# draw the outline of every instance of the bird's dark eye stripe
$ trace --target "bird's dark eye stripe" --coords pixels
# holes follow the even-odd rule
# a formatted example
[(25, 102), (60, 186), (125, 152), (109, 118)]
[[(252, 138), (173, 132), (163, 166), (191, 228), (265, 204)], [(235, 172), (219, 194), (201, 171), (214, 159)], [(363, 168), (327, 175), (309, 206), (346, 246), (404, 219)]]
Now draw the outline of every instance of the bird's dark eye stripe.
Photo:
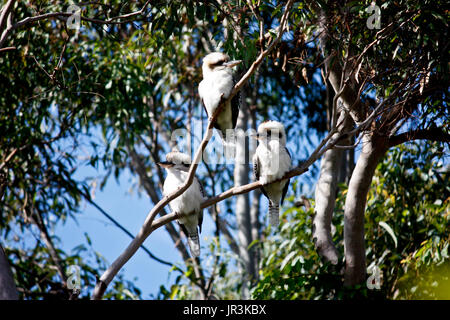
[(225, 60), (223, 59), (221, 60), (220, 60), (212, 65), (217, 66), (224, 64), (222, 63), (225, 63)]
[[(273, 136), (275, 136), (275, 135), (277, 131), (276, 131), (272, 133), (272, 131), (271, 130), (267, 130), (267, 137), (269, 138)], [(284, 137), (283, 136), (282, 132), (278, 132), (278, 137), (280, 138)]]
[(183, 162), (182, 165), (188, 168), (190, 167), (190, 165), (186, 163)]

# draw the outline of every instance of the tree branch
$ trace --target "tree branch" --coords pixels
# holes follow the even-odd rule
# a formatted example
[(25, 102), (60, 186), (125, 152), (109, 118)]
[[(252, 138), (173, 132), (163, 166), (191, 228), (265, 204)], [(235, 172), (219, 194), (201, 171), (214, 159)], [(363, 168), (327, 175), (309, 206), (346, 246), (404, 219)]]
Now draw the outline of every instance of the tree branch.
[(0, 52), (8, 51), (11, 50), (15, 50), (16, 48), (15, 46), (11, 46), (11, 47), (0, 48)]
[[(72, 12), (52, 12), (32, 17), (28, 17), (16, 23), (9, 26), (5, 29), (1, 35), (0, 44), (0, 48), (2, 47), (9, 33), (14, 30), (30, 23), (31, 23), (47, 19), (61, 18), (74, 16)], [(122, 21), (122, 19), (129, 19), (135, 16), (143, 14), (145, 10), (148, 6), (151, 0), (148, 0), (140, 10), (126, 14), (110, 18), (106, 20), (102, 20), (93, 18), (84, 17), (80, 15), (81, 20), (93, 23), (100, 24), (121, 24), (126, 23), (131, 21), (129, 20)], [(12, 2), (16, 2), (11, 0), (7, 4), (0, 17), (0, 27), (2, 27), (4, 20), (3, 14), (11, 9), (7, 6)]]
[(389, 139), (389, 148), (409, 141), (415, 140), (419, 140), (423, 139), (427, 140), (445, 142), (450, 142), (450, 135), (440, 128), (431, 128), (433, 129), (428, 129), (414, 130), (402, 133), (394, 136)]
[(3, 30), (4, 25), (9, 14), (13, 6), (14, 6), (15, 0), (9, 0), (4, 7), (3, 6), (1, 10), (0, 21), (0, 31)]
[(41, 237), (43, 240), (49, 251), (50, 256), (54, 263), (61, 280), (63, 288), (67, 288), (67, 277), (64, 270), (62, 261), (53, 243), (53, 241), (48, 231), (42, 216), (40, 212), (36, 212), (30, 215), (31, 221), (33, 223), (37, 226), (40, 232)]

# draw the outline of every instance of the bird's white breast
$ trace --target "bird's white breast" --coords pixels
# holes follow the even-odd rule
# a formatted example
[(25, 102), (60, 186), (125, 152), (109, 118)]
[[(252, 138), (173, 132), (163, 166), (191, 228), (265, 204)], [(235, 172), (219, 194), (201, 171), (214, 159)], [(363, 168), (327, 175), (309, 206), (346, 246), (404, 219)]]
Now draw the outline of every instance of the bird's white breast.
[(260, 143), (257, 148), (255, 154), (258, 158), (260, 166), (259, 170), (260, 174), (260, 179), (259, 179), (261, 183), (268, 183), (283, 177), (285, 173), (289, 171), (291, 166), (291, 159), (289, 155), (284, 146), (280, 144), (278, 140), (271, 140), (267, 145), (264, 143)]
[[(255, 157), (257, 157), (259, 164), (259, 172), (260, 176), (259, 181), (264, 184), (265, 184), (283, 177), (286, 172), (290, 170), (291, 164), (291, 159), (284, 146), (280, 145), (279, 141), (274, 140), (269, 142), (269, 144), (260, 143), (256, 150)], [(281, 200), (283, 190), (288, 180), (282, 180), (282, 181), (269, 184), (263, 187), (267, 195), (272, 202), (276, 204)]]
[[(199, 182), (195, 178), (193, 182), (189, 187), (184, 193), (169, 203), (172, 210), (179, 213), (189, 213), (194, 211), (199, 212), (200, 210), (200, 205), (203, 199), (203, 196), (200, 187)], [(171, 193), (178, 189), (185, 181), (189, 173), (182, 171), (173, 169), (169, 169), (168, 174), (164, 183), (163, 190), (163, 194), (166, 196)], [(183, 223), (182, 218), (179, 222)]]
[(199, 85), (199, 94), (204, 104), (209, 116), (212, 116), (214, 112), (218, 106), (220, 102), (223, 93), (223, 98), (228, 98), (234, 85), (231, 70), (220, 70), (218, 71), (213, 71), (207, 74), (204, 78)]

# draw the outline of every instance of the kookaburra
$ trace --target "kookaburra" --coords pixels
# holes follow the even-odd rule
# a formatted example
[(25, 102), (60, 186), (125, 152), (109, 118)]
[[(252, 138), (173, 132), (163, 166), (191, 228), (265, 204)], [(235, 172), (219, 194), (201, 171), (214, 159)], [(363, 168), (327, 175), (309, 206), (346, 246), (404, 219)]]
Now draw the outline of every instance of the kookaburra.
[[(284, 127), (280, 122), (274, 121), (266, 121), (259, 125), (256, 137), (259, 143), (253, 158), (254, 173), (256, 180), (258, 180), (263, 184), (282, 178), (291, 168), (291, 157), (286, 147), (286, 135)], [(279, 225), (279, 207), (282, 203), (287, 192), (289, 183), (289, 179), (265, 185), (261, 189), (262, 193), (269, 199), (269, 223), (273, 226)]]
[[(213, 52), (204, 57), (202, 67), (203, 79), (199, 85), (199, 95), (210, 120), (220, 103), (221, 99), (227, 99), (229, 96), (235, 84), (232, 68), (242, 61), (236, 60), (230, 61), (228, 55), (220, 52)], [(239, 111), (240, 101), (239, 94), (236, 94), (224, 108), (218, 116), (214, 127), (220, 131), (222, 136), (223, 141), (225, 141), (226, 133), (226, 129), (235, 129)]]
[[(187, 235), (191, 253), (194, 257), (198, 257), (200, 253), (199, 233), (201, 229), (203, 218), (203, 212), (200, 206), (205, 197), (203, 189), (196, 176), (193, 182), (185, 192), (173, 200), (169, 203), (171, 210), (179, 214), (185, 214), (192, 213), (188, 215), (177, 220), (184, 233)], [(186, 181), (191, 161), (190, 157), (186, 154), (182, 153), (175, 149), (166, 155), (166, 162), (161, 162), (157, 164), (165, 168), (167, 172), (167, 176), (164, 182), (163, 189), (164, 197), (175, 191)]]

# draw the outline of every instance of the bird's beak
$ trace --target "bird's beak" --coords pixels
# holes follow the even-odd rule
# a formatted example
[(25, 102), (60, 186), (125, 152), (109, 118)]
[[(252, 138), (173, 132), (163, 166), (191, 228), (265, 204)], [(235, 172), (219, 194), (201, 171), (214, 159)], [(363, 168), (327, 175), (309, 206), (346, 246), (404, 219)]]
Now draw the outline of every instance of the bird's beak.
[(170, 162), (166, 162), (168, 161), (164, 162), (159, 162), (156, 164), (164, 168), (170, 168), (174, 166), (174, 164)]
[(231, 68), (241, 63), (243, 61), (241, 60), (234, 60), (230, 61), (224, 64), (224, 66), (229, 67), (227, 68)]

